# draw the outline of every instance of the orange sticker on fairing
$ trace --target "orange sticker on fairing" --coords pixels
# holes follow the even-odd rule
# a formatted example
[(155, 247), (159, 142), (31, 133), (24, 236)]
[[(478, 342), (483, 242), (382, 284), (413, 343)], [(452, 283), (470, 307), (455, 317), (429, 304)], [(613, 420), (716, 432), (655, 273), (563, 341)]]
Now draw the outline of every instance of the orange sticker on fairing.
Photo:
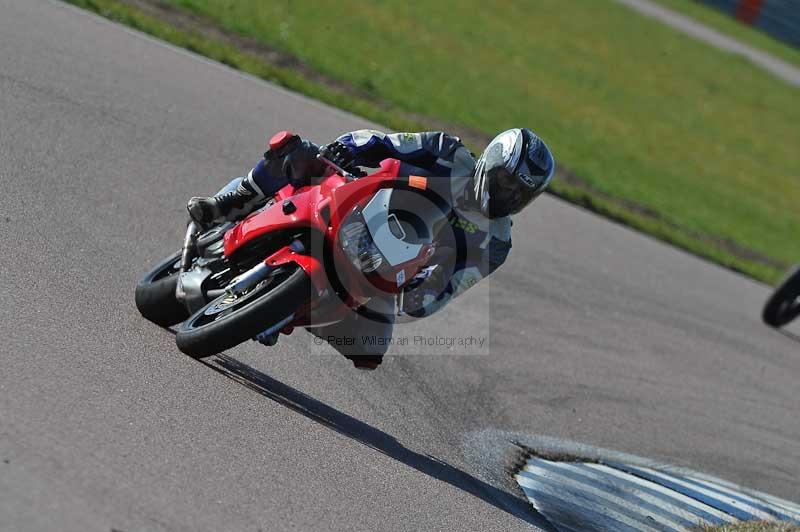
[(412, 187), (424, 190), (427, 188), (427, 178), (422, 176), (415, 176), (411, 175), (413, 176), (409, 176), (409, 185)]

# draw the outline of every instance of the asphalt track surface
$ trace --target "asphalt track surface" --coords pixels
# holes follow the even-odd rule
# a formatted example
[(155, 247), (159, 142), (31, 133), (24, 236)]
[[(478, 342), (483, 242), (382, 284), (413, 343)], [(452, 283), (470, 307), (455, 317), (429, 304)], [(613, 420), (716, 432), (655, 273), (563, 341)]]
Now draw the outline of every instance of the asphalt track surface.
[(205, 365), (178, 352), (172, 334), (141, 319), (132, 302), (132, 287), (146, 268), (179, 245), (188, 195), (213, 192), (229, 176), (244, 172), (259, 157), (267, 133), (288, 127), (320, 142), (367, 122), (158, 43), (65, 5), (43, 1), (0, 0), (0, 277), (4, 299), (0, 309), (0, 530), (69, 530), (523, 530), (536, 523), (505, 476), (481, 458), (498, 450), (475, 447), (475, 434), (503, 430), (571, 439), (684, 465), (790, 499), (800, 500), (800, 392), (800, 340), (763, 327), (758, 316), (768, 288), (546, 196), (516, 221), (514, 249), (508, 262), (493, 278), (432, 319), (412, 325), (403, 334), (458, 337), (476, 333), (476, 323), (491, 322), (491, 354), (430, 356), (393, 356), (375, 373), (358, 372), (328, 346), (315, 347), (306, 333), (295, 333), (270, 351), (250, 342)]

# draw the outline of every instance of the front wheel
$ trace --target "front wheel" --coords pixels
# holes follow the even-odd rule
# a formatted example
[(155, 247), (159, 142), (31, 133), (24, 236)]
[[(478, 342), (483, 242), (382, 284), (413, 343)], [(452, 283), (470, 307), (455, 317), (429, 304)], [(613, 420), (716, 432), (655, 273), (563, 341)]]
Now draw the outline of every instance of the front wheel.
[(268, 328), (285, 320), (311, 299), (314, 290), (310, 279), (301, 267), (295, 264), (288, 264), (279, 268), (267, 279), (263, 281), (241, 296), (223, 295), (211, 302), (187, 319), (178, 330), (176, 337), (177, 346), (184, 353), (194, 358), (200, 358), (213, 355), (237, 345), (256, 336)]
[(780, 327), (787, 324), (800, 315), (800, 267), (798, 267), (782, 282), (768, 300), (763, 310), (762, 317), (765, 323), (773, 327)]

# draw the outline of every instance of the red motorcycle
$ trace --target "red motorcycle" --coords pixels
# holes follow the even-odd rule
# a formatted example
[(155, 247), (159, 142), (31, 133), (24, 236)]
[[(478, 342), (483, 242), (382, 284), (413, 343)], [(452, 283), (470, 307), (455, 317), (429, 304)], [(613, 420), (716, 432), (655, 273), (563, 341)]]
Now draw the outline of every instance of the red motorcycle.
[(328, 174), (298, 186), (286, 185), (266, 205), (239, 222), (223, 224), (202, 232), (194, 222), (187, 227), (183, 248), (159, 264), (141, 280), (136, 289), (136, 305), (144, 317), (162, 326), (180, 325), (175, 338), (180, 351), (197, 358), (213, 355), (252, 338), (272, 346), (280, 333), (290, 334), (295, 327), (318, 327), (336, 323), (355, 310), (366, 306), (373, 297), (390, 295), (402, 300), (404, 290), (420, 276), (434, 253), (436, 232), (447, 222), (449, 213), (428, 177), (399, 177), (400, 161), (385, 159), (373, 174), (358, 178), (320, 156), (329, 169)]

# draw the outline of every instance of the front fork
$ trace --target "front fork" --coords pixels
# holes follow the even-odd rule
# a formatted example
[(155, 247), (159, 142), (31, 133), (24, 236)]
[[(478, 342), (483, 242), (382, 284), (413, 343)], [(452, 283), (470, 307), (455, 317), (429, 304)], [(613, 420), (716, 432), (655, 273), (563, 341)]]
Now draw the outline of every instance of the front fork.
[(185, 273), (191, 268), (193, 259), (196, 257), (197, 251), (196, 242), (197, 244), (197, 238), (200, 232), (200, 226), (192, 220), (187, 227), (184, 239), (181, 257), (180, 273)]
[[(187, 272), (191, 267), (192, 261), (197, 255), (197, 246), (196, 248), (197, 239), (202, 230), (199, 224), (190, 219), (185, 234), (181, 258), (181, 273)], [(216, 196), (235, 190), (243, 181), (245, 177), (237, 177), (228, 182), (225, 186), (218, 191), (215, 195)]]
[[(198, 239), (203, 230), (201, 226), (191, 219), (186, 229), (181, 252), (179, 280), (176, 289), (176, 299), (187, 307), (191, 313), (200, 308), (206, 303), (202, 288), (202, 283), (213, 272), (207, 268), (194, 268), (194, 259), (199, 256)], [(244, 178), (240, 177), (231, 180), (215, 194), (219, 195), (236, 189)]]

